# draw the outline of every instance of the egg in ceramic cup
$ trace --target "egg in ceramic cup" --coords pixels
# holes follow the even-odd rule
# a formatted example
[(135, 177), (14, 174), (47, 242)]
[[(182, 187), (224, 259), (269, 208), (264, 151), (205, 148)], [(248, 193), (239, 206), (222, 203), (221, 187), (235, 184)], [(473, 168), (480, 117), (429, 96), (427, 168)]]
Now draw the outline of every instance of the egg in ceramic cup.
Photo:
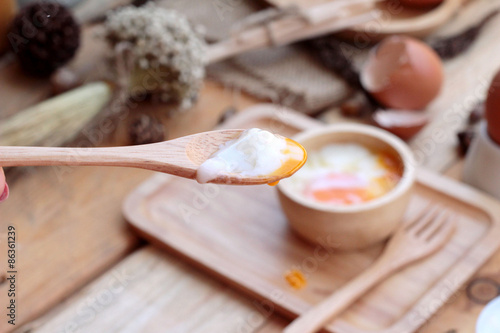
[(400, 224), (407, 209), (416, 175), (413, 155), (408, 147), (402, 140), (387, 132), (368, 125), (350, 124), (342, 124), (303, 132), (292, 139), (304, 146), (308, 153), (308, 162), (292, 177), (280, 182), (278, 189), (280, 203), (292, 229), (302, 238), (314, 244), (328, 244), (342, 251), (347, 251), (363, 249), (383, 241), (393, 234)]

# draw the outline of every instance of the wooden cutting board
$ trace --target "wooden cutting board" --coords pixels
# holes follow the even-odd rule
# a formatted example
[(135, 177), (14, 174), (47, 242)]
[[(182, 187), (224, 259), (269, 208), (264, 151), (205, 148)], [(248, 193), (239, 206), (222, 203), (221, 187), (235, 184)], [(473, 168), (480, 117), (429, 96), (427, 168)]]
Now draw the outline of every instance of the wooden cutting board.
[[(267, 186), (243, 187), (200, 185), (192, 181), (157, 173), (129, 195), (124, 204), (124, 214), (134, 229), (151, 242), (177, 254), (237, 289), (257, 299), (256, 303), (265, 315), (277, 311), (290, 318), (295, 317), (323, 299), (369, 266), (381, 253), (383, 245), (360, 252), (346, 253), (330, 252), (320, 247), (307, 244), (292, 233), (280, 208), (275, 189)], [(457, 231), (450, 242), (440, 252), (398, 273), (369, 292), (327, 328), (330, 332), (345, 333), (366, 333), (371, 332), (398, 333), (413, 332), (427, 321), (474, 273), (500, 246), (500, 203), (460, 183), (421, 169), (406, 218), (413, 216), (430, 202), (437, 203), (457, 213)], [(307, 117), (274, 106), (260, 105), (244, 112), (226, 123), (225, 128), (260, 127), (289, 136), (303, 130), (324, 125)], [(308, 285), (301, 290), (294, 290), (283, 276), (291, 270), (298, 270), (305, 274)]]

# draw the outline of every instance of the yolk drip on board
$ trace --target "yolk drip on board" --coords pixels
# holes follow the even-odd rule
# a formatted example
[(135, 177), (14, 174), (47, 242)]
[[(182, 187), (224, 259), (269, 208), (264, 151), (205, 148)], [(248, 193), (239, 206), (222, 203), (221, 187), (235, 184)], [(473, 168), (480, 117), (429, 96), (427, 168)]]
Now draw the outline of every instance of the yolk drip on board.
[(296, 290), (300, 290), (307, 286), (307, 280), (305, 276), (300, 270), (294, 269), (292, 270), (287, 272), (284, 277), (287, 282), (292, 288)]

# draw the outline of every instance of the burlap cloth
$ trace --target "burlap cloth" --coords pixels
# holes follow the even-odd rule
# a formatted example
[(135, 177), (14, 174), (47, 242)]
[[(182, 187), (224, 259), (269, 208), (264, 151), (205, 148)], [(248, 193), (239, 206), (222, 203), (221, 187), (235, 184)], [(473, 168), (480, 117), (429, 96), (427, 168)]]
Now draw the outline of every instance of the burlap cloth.
[[(333, 73), (324, 68), (304, 47), (294, 45), (254, 51), (217, 64), (210, 65), (207, 70), (207, 75), (212, 79), (230, 87), (240, 89), (260, 98), (267, 99), (306, 113), (312, 113), (322, 109), (345, 98), (350, 94), (350, 90), (343, 80)], [(216, 41), (227, 37), (232, 26), (251, 14), (263, 9), (263, 4), (254, 0), (162, 0), (158, 3), (163, 7), (176, 9), (186, 14), (191, 21), (204, 27), (208, 40)]]

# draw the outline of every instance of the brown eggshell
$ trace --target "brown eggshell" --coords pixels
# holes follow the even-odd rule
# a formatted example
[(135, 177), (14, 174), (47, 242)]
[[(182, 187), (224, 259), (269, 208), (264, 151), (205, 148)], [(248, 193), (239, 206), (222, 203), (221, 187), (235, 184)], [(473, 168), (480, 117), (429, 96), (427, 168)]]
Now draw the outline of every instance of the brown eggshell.
[(372, 116), (373, 120), (377, 126), (394, 134), (404, 140), (408, 140), (420, 132), (429, 122), (429, 117), (424, 113), (418, 113), (413, 111), (399, 110), (378, 110)]
[(500, 70), (493, 79), (489, 87), (487, 99), (485, 105), (485, 118), (488, 124), (488, 133), (491, 138), (500, 145)]
[(400, 3), (405, 6), (414, 7), (428, 7), (437, 5), (442, 3), (444, 1), (442, 0), (400, 0)]
[(368, 59), (361, 72), (361, 82), (366, 90), (381, 104), (391, 109), (416, 110), (423, 109), (439, 94), (443, 81), (443, 70), (441, 60), (434, 50), (424, 43), (416, 39), (402, 36), (392, 36), (383, 40), (376, 48), (371, 51)]

